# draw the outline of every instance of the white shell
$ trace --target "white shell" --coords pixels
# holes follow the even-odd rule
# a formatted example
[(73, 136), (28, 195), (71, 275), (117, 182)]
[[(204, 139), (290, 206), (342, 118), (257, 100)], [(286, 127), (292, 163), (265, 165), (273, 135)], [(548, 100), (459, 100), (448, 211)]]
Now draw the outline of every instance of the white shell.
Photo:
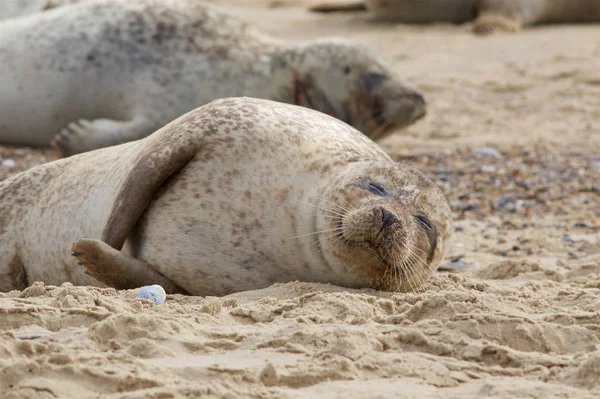
[(152, 285), (150, 286), (146, 286), (140, 287), (137, 297), (139, 298), (148, 299), (152, 300), (156, 305), (161, 305), (166, 299), (166, 293), (162, 286), (158, 285)]

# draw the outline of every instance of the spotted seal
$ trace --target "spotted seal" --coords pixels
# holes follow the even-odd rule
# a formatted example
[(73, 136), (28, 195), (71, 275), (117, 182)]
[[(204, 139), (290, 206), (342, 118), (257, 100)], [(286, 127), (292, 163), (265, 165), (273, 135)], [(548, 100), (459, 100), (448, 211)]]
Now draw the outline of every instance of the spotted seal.
[(223, 12), (194, 0), (139, 0), (135, 1), (97, 0), (57, 8), (26, 17), (3, 21), (0, 29), (0, 143), (46, 146), (57, 133), (54, 143), (65, 156), (142, 138), (179, 116), (216, 98), (247, 96), (301, 105), (332, 115), (348, 123), (375, 140), (398, 128), (413, 123), (425, 114), (426, 107), (422, 94), (405, 85), (373, 48), (355, 41), (332, 38), (289, 44), (275, 39)]
[(450, 22), (458, 24), (473, 21), (473, 29), (476, 33), (483, 34), (491, 33), (497, 30), (515, 32), (526, 26), (549, 23), (592, 22), (600, 22), (600, 1), (595, 0), (441, 0), (327, 0), (311, 5), (310, 10), (318, 12), (350, 11), (367, 10), (378, 19), (408, 23)]
[(330, 283), (348, 287), (371, 287), (386, 290), (414, 290), (441, 264), (453, 228), (449, 205), (441, 190), (423, 174), (408, 165), (394, 162), (377, 144), (337, 118), (303, 107), (255, 98), (229, 98), (214, 101), (184, 115), (144, 139), (80, 154), (40, 165), (0, 182), (0, 290), (22, 289), (37, 280), (49, 284), (106, 285), (122, 289), (159, 283), (166, 291), (202, 295), (221, 295), (293, 280)]

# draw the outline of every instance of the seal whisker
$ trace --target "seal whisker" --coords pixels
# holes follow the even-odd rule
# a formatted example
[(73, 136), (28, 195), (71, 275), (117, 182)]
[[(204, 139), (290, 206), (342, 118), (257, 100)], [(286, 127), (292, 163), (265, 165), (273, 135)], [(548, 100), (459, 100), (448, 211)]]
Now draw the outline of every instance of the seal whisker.
[(409, 260), (405, 260), (402, 264), (404, 268), (408, 269), (410, 273), (406, 275), (407, 279), (407, 281), (411, 292), (416, 292), (415, 286), (413, 284), (412, 278), (414, 275), (414, 269), (411, 264)]
[[(412, 280), (413, 277), (416, 278), (419, 285), (421, 284), (420, 275), (417, 271), (416, 266), (414, 262), (414, 254), (408, 246), (404, 250), (405, 256), (401, 263), (402, 267), (407, 268), (411, 274), (406, 276), (408, 284), (409, 284), (412, 291), (417, 291), (413, 285)], [(395, 244), (398, 248), (400, 247), (396, 244)]]
[(411, 249), (413, 249), (419, 251), (425, 256), (427, 257), (428, 255), (428, 253), (424, 250), (421, 248), (419, 248), (408, 242), (406, 242), (405, 245)]
[[(385, 268), (384, 278), (386, 277), (388, 273), (392, 273), (392, 279), (395, 284), (395, 289), (396, 291), (400, 291), (402, 286), (402, 277), (400, 271), (397, 266), (389, 267), (385, 267), (387, 265), (384, 265)], [(394, 264), (395, 266), (396, 262), (395, 256), (393, 258), (393, 266)]]
[[(327, 240), (332, 238), (336, 236), (341, 236), (342, 233), (337, 229), (333, 229), (331, 234), (323, 238)], [(319, 238), (313, 242), (310, 246), (311, 247), (320, 241), (320, 238)]]
[(334, 202), (326, 199), (324, 198), (322, 198), (320, 199), (335, 206), (339, 208), (345, 212), (349, 212), (349, 210)]
[(295, 201), (302, 203), (306, 205), (312, 206), (320, 210), (331, 213), (331, 214), (339, 216), (344, 216), (344, 214), (337, 212), (333, 210), (321, 207), (318, 205), (314, 204), (294, 198)]
[[(429, 264), (428, 262), (421, 258), (420, 260), (423, 264), (423, 266), (427, 268), (429, 271), (433, 273), (435, 270), (432, 264)], [(429, 254), (428, 254), (423, 250), (419, 248), (412, 246), (412, 248), (416, 249), (421, 251), (423, 255), (427, 258), (429, 257)]]
[(341, 199), (350, 207), (350, 210), (355, 210), (358, 209), (349, 202), (349, 201), (344, 198)]
[(416, 292), (419, 286), (421, 285), (422, 281), (420, 277), (420, 273), (418, 273), (416, 264), (415, 263), (411, 256), (409, 254), (409, 258), (407, 260), (407, 264), (411, 272), (410, 277), (412, 292)]
[(422, 269), (419, 269), (423, 267), (426, 269), (430, 270), (428, 265), (427, 264), (422, 258), (417, 256), (411, 249), (409, 252), (409, 257), (412, 261), (413, 267), (415, 270), (415, 277), (416, 277), (420, 287), (421, 286), (425, 283), (422, 273), (418, 272)]
[(290, 237), (287, 238), (289, 239), (294, 239), (298, 238), (305, 237), (322, 233), (333, 232), (335, 232), (339, 229), (335, 228), (333, 229), (329, 229), (321, 230), (309, 233), (302, 234)]

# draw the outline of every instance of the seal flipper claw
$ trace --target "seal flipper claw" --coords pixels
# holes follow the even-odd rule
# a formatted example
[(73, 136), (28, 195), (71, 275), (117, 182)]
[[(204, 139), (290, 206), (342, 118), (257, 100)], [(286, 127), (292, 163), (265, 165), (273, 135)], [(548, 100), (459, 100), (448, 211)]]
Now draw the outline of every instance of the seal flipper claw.
[(117, 289), (131, 289), (140, 287), (145, 285), (158, 284), (164, 287), (165, 290), (170, 293), (184, 293), (186, 292), (153, 268), (147, 263), (141, 260), (131, 257), (101, 241), (92, 239), (83, 239), (73, 243), (72, 248), (73, 252), (77, 254), (78, 264), (83, 264), (86, 270), (84, 272), (97, 280)]
[(522, 29), (522, 23), (515, 19), (501, 15), (482, 13), (473, 23), (473, 32), (480, 35), (489, 35), (499, 31), (502, 32), (515, 33)]
[(80, 138), (94, 133), (91, 122), (83, 119), (78, 120), (70, 123), (57, 134), (51, 142), (51, 145), (59, 151), (62, 156), (68, 156), (74, 153), (74, 147), (79, 147), (79, 142), (83, 140)]
[(70, 123), (55, 136), (51, 143), (61, 154), (64, 157), (80, 153), (139, 139), (151, 133), (156, 127), (146, 118), (139, 117), (129, 121), (121, 121), (106, 119), (96, 119), (92, 121), (81, 119)]

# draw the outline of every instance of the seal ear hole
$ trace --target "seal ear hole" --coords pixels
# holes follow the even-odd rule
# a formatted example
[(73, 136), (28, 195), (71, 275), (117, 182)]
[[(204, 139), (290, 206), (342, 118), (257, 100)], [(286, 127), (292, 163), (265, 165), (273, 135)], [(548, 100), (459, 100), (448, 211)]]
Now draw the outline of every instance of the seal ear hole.
[(345, 75), (349, 75), (352, 71), (352, 68), (349, 66), (345, 66), (343, 70)]

